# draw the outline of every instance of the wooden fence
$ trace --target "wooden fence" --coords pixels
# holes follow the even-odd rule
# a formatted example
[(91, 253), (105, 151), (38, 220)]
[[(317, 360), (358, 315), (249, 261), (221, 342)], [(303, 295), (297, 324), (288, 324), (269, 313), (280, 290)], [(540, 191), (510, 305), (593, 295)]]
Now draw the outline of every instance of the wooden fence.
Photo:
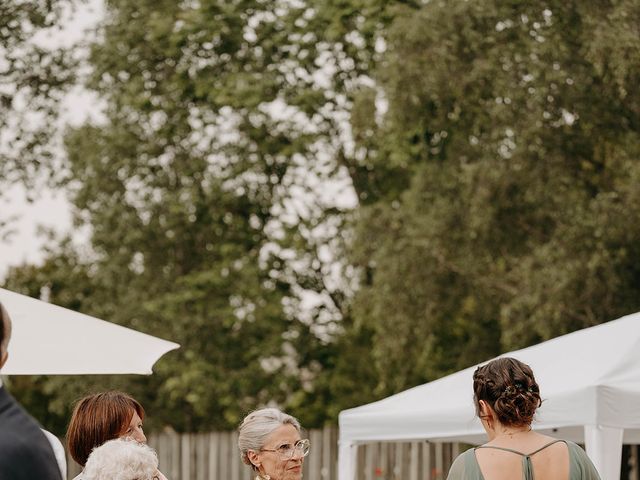
[[(194, 434), (179, 434), (172, 432), (148, 435), (149, 444), (157, 451), (161, 469), (170, 480), (252, 480), (251, 470), (241, 461), (237, 447), (237, 434), (233, 432), (218, 432)], [(378, 443), (358, 446), (357, 480), (444, 480), (452, 461), (466, 446), (458, 444), (423, 442), (405, 443)], [(311, 443), (310, 455), (304, 461), (303, 478), (307, 480), (337, 480), (338, 431), (336, 427), (326, 427), (321, 430), (311, 430), (307, 432)], [(639, 446), (625, 448), (623, 472), (626, 480), (640, 480)], [(72, 479), (81, 469), (68, 457), (68, 480)]]

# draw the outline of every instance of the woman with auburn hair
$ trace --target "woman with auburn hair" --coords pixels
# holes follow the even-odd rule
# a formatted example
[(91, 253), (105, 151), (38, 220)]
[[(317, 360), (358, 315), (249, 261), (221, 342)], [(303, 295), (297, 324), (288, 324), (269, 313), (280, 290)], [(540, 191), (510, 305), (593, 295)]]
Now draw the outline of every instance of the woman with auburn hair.
[(473, 376), (474, 401), (477, 413), (487, 434), (489, 441), (483, 445), (468, 450), (456, 458), (446, 480), (511, 480), (519, 478), (526, 480), (538, 480), (600, 480), (599, 474), (584, 451), (575, 443), (554, 438), (534, 432), (531, 427), (536, 410), (542, 403), (539, 387), (529, 366), (513, 358), (506, 357), (497, 359), (477, 368)]
[[(145, 415), (144, 410), (140, 403), (130, 396), (122, 392), (116, 391), (109, 391), (86, 396), (78, 401), (73, 411), (66, 435), (68, 450), (73, 459), (84, 468), (92, 451), (106, 442), (118, 438), (127, 438), (146, 445), (146, 438), (142, 426)], [(165, 476), (158, 471), (159, 480), (166, 480)], [(80, 473), (74, 480), (82, 480), (84, 474)]]

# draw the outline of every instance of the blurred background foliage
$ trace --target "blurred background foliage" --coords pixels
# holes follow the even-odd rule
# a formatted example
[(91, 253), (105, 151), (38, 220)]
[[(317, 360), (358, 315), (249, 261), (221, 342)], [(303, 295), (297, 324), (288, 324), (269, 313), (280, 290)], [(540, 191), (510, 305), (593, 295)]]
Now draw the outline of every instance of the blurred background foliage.
[[(6, 84), (28, 84), (34, 111), (55, 116), (60, 94), (79, 78), (105, 101), (104, 119), (64, 130), (64, 156), (46, 155), (56, 132), (54, 121), (27, 145), (28, 155), (14, 145), (3, 153), (2, 182), (30, 181), (45, 169), (74, 204), (75, 227), (90, 230), (89, 244), (81, 249), (68, 238), (50, 242), (44, 263), (11, 268), (3, 286), (38, 298), (45, 287), (52, 302), (180, 343), (182, 348), (160, 359), (151, 377), (11, 377), (11, 391), (52, 431), (63, 433), (73, 400), (90, 391), (119, 387), (140, 399), (149, 413), (149, 427), (192, 431), (233, 428), (250, 409), (273, 402), (298, 416), (307, 428), (335, 421), (339, 411), (431, 380), (499, 354), (640, 310), (640, 92), (640, 4), (631, 0), (613, 2), (429, 1), (189, 1), (109, 0), (85, 62), (70, 62), (79, 55), (53, 53), (51, 58), (21, 55), (19, 43), (56, 18), (57, 2), (8, 2), (14, 21), (0, 14), (2, 48), (32, 68), (7, 68)], [(8, 130), (13, 98), (5, 94), (0, 129)]]

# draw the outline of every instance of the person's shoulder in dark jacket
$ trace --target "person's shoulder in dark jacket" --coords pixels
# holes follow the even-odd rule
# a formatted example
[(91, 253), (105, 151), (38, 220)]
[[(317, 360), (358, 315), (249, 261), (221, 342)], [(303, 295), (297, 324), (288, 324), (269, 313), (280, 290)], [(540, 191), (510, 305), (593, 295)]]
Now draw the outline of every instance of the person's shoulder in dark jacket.
[(0, 480), (30, 480), (34, 479), (45, 480), (61, 480), (60, 470), (50, 443), (35, 420), (18, 404), (4, 388), (0, 386)]

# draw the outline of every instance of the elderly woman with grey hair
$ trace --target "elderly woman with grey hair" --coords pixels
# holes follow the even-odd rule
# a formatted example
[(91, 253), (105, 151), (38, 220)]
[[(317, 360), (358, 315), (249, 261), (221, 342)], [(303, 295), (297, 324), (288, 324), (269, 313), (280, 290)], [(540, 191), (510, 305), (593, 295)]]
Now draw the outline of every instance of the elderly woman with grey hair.
[(309, 452), (310, 445), (308, 439), (301, 439), (301, 428), (297, 419), (275, 408), (264, 408), (252, 412), (244, 418), (239, 428), (238, 444), (243, 462), (250, 466), (257, 473), (256, 480), (300, 480), (302, 476), (302, 470), (304, 458)]
[(82, 480), (157, 480), (161, 478), (158, 469), (158, 459), (155, 451), (145, 444), (127, 438), (119, 438), (106, 442), (93, 450), (89, 456), (82, 474)]

